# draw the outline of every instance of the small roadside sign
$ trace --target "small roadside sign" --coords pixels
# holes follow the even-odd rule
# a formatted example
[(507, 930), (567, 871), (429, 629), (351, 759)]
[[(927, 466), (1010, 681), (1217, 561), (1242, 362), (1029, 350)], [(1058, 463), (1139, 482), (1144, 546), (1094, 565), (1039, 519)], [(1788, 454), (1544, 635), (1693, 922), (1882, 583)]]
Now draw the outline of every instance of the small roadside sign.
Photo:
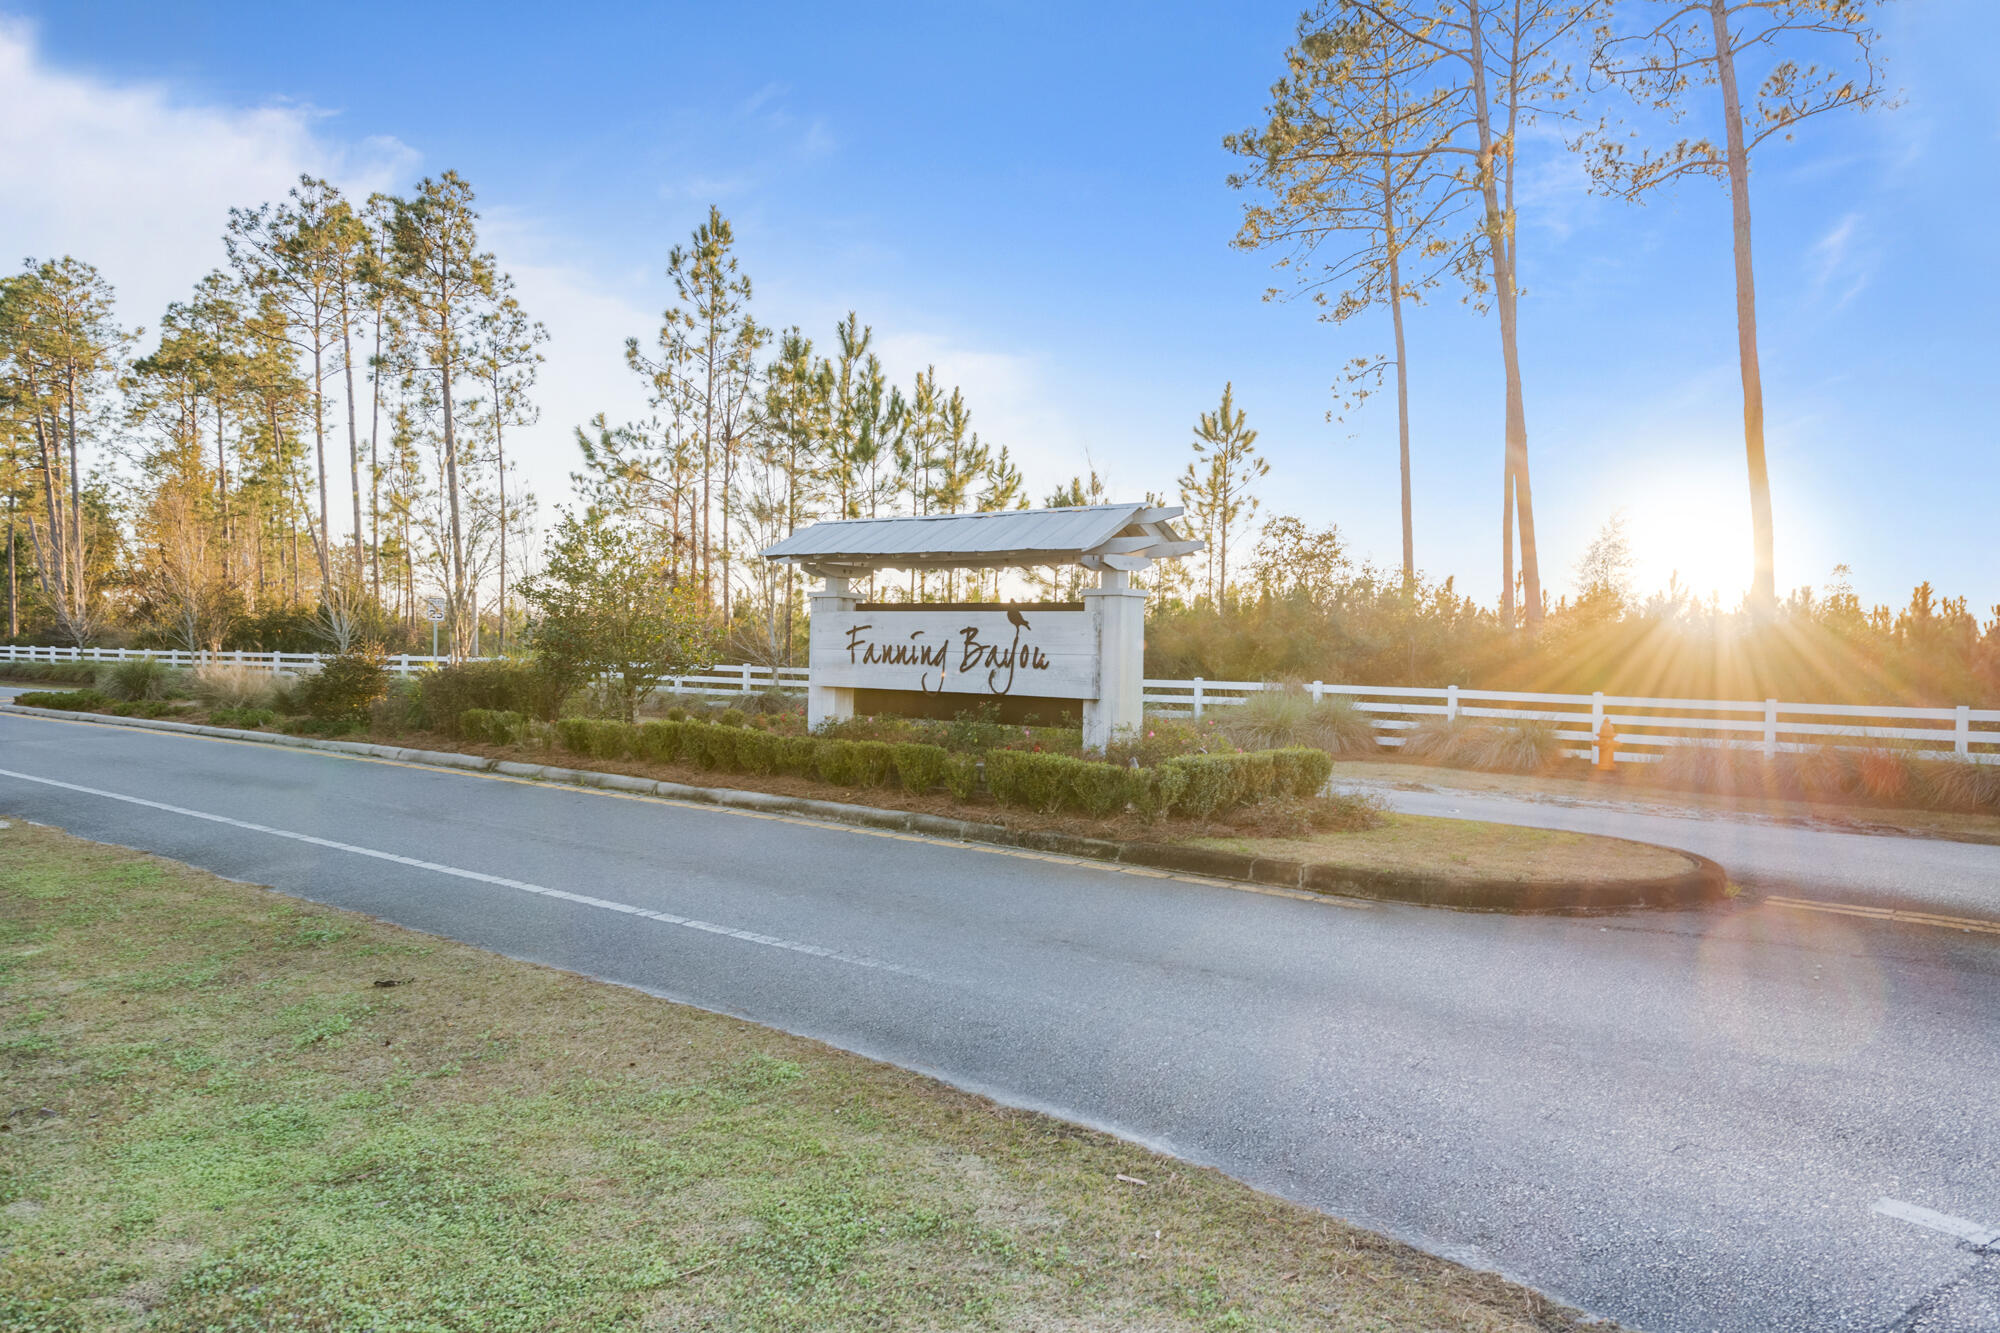
[(426, 596), (427, 617), (433, 623), (441, 623), (446, 619), (447, 609), (447, 599), (441, 596)]

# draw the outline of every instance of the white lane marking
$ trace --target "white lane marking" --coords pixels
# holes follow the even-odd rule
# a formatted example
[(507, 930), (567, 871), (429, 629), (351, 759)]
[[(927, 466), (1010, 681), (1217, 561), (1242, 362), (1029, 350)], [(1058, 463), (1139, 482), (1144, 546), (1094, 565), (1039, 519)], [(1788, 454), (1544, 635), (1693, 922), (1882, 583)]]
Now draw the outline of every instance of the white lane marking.
[(1938, 1212), (1918, 1205), (1884, 1197), (1875, 1202), (1872, 1211), (1957, 1237), (1977, 1249), (1985, 1249), (2000, 1243), (2000, 1229)]
[(101, 789), (0, 769), (0, 777), (8, 777), (220, 824), (334, 850), (594, 908), (647, 919), (669, 925), (838, 962), (931, 980), (928, 974), (884, 960), (848, 954), (828, 948), (587, 895), (388, 852)]

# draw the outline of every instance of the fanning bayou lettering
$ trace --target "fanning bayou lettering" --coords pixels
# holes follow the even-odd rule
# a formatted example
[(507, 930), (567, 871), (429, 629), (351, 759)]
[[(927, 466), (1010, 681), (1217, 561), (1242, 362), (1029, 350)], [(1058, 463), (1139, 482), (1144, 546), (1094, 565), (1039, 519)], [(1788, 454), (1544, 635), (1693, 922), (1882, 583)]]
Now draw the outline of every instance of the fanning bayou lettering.
[(949, 638), (930, 639), (928, 630), (915, 630), (902, 642), (884, 642), (865, 637), (873, 624), (857, 624), (846, 629), (846, 640), (851, 665), (919, 666), (927, 669), (919, 684), (925, 692), (942, 692), (946, 675), (968, 675), (984, 670), (988, 692), (1000, 695), (1010, 694), (1020, 671), (1047, 671), (1052, 663), (1041, 647), (1021, 641), (1025, 623), (1012, 625), (1012, 641), (1004, 644), (982, 640), (977, 626), (965, 626), (956, 631), (956, 644)]

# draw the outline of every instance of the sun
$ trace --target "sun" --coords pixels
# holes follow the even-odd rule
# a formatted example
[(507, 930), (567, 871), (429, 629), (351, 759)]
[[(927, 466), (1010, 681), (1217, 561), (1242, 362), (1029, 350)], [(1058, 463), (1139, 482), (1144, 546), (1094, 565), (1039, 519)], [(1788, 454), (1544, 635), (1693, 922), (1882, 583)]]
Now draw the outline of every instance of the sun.
[(1642, 599), (1666, 588), (1677, 577), (1679, 586), (1706, 603), (1712, 596), (1725, 610), (1736, 607), (1748, 591), (1754, 562), (1749, 507), (1743, 479), (1704, 475), (1652, 476), (1632, 493), (1635, 499), (1626, 509), (1626, 533), (1633, 559), (1633, 587)]

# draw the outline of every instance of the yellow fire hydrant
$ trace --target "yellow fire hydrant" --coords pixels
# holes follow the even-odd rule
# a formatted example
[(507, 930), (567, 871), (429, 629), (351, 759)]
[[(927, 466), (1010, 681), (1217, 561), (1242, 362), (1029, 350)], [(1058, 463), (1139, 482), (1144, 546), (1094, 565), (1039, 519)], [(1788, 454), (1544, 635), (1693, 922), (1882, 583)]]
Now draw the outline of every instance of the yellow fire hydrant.
[(1614, 763), (1616, 742), (1618, 734), (1608, 717), (1602, 724), (1597, 734), (1596, 745), (1597, 752), (1596, 767), (1599, 771), (1608, 772), (1612, 770)]

